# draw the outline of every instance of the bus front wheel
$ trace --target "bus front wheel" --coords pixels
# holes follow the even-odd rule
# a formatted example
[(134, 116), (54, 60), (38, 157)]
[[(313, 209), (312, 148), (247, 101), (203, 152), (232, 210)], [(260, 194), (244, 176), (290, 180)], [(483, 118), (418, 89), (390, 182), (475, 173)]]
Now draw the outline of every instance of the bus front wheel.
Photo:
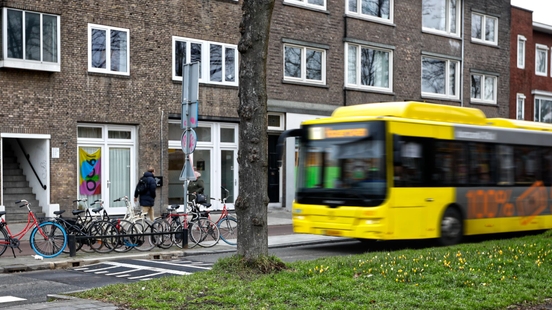
[(457, 208), (449, 207), (443, 215), (441, 222), (441, 232), (440, 237), (438, 241), (440, 245), (447, 246), (456, 244), (460, 242), (463, 236), (463, 220), (461, 215)]

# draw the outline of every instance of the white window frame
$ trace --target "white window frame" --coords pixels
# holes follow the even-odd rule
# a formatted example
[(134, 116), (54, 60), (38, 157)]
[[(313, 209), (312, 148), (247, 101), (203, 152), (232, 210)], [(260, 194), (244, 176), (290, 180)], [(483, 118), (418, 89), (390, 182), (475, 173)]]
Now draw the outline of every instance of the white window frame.
[[(368, 45), (355, 44), (351, 43), (345, 43), (345, 84), (347, 88), (384, 92), (393, 92), (393, 50), (376, 47)], [(386, 52), (389, 53), (388, 82), (388, 87), (384, 87), (365, 85), (361, 85), (361, 57), (360, 53), (362, 48), (368, 49)], [(348, 78), (349, 66), (349, 46), (353, 46), (357, 47), (355, 59), (356, 75), (356, 83), (350, 83)]]
[(525, 68), (526, 48), (526, 41), (527, 41), (526, 37), (522, 35), (518, 35), (517, 38), (518, 38), (517, 45), (517, 67), (521, 69)]
[(270, 116), (275, 116), (279, 118), (280, 120), (280, 126), (268, 126), (268, 130), (271, 131), (284, 131), (285, 127), (284, 118), (284, 113), (282, 113), (268, 112), (267, 115)]
[[(535, 55), (535, 74), (541, 76), (547, 76), (548, 72), (548, 47), (545, 45), (540, 44), (536, 44)], [(545, 62), (545, 67), (543, 72), (538, 71), (538, 57), (539, 51), (541, 51), (545, 53), (544, 57), (543, 58)]]
[(323, 4), (322, 5), (314, 4), (309, 3), (309, 0), (284, 0), (283, 2), (285, 3), (292, 4), (305, 7), (308, 8), (318, 10), (326, 10), (327, 6), (327, 0), (323, 0)]
[[(306, 83), (310, 84), (325, 85), (326, 83), (326, 50), (324, 49), (310, 47), (293, 44), (289, 44), (287, 43), (283, 45), (283, 77), (285, 81)], [(286, 47), (297, 48), (301, 50), (301, 77), (298, 78), (286, 76), (285, 70), (286, 60)], [(321, 53), (321, 80), (307, 79), (306, 54), (307, 50), (311, 50), (316, 51)]]
[[(441, 94), (428, 92), (424, 92), (422, 88), (421, 91), (422, 97), (434, 98), (439, 99), (459, 99), (460, 93), (462, 90), (458, 87), (460, 87), (460, 61), (437, 57), (423, 55), (421, 61), (421, 73), (423, 76), (423, 60), (424, 58), (440, 60), (446, 62), (446, 71), (445, 75), (446, 79), (445, 84), (445, 94)], [(450, 77), (449, 79), (450, 73), (450, 64), (455, 62), (455, 76), (454, 80), (456, 93), (455, 95), (450, 95)], [(423, 87), (423, 83), (421, 79), (421, 88)], [(420, 78), (422, 79), (422, 75)]]
[[(1, 16), (0, 21), (1, 19), (0, 29), (1, 33), (0, 37), (2, 41), (0, 45), (2, 49), (0, 52), (0, 67), (5, 67), (52, 72), (61, 72), (61, 39), (60, 16), (56, 15), (10, 8), (1, 8), (0, 12)], [(22, 34), (22, 49), (23, 59), (8, 57), (8, 35), (7, 31), (8, 26), (7, 22), (8, 18), (8, 10), (13, 11), (18, 11), (22, 12), (23, 25)], [(25, 28), (25, 13), (40, 14), (40, 60), (31, 60), (25, 59), (26, 55), (26, 41), (25, 37), (26, 33)], [(45, 15), (57, 18), (56, 19), (56, 44), (57, 58), (55, 62), (43, 61), (43, 18)]]
[[(534, 101), (534, 121), (537, 122), (543, 122), (543, 117), (540, 112), (542, 111), (538, 111), (538, 118), (537, 115), (537, 110), (540, 109), (540, 104), (541, 106), (542, 102), (539, 102), (539, 104), (537, 104), (537, 100), (541, 101), (543, 100), (551, 102), (550, 105), (552, 109), (552, 97), (552, 93), (548, 92), (541, 92), (543, 93), (539, 95), (535, 94)], [(552, 123), (552, 121), (548, 123)]]
[[(422, 18), (422, 30), (425, 32), (455, 37), (460, 37), (461, 31), (461, 14), (462, 0), (457, 0), (455, 14), (456, 12), (455, 24), (456, 28), (456, 32), (451, 32), (451, 26), (449, 12), (449, 8), (452, 0), (442, 0), (446, 2), (446, 10), (445, 8), (446, 19), (445, 17), (446, 22), (445, 31), (441, 30), (424, 26), (423, 21), (423, 15)], [(424, 0), (422, 0), (422, 16), (423, 14), (423, 5)]]
[[(223, 85), (232, 86), (239, 86), (239, 53), (237, 49), (237, 45), (211, 41), (207, 41), (175, 36), (174, 36), (172, 38), (172, 79), (175, 81), (182, 81), (182, 76), (177, 75), (176, 60), (176, 42), (186, 42), (186, 59), (188, 63), (190, 63), (191, 57), (191, 44), (201, 44), (201, 50), (200, 73), (199, 82), (205, 84)], [(210, 48), (211, 44), (216, 45), (220, 45), (222, 48), (222, 54), (221, 58), (222, 62), (222, 81), (211, 81), (210, 78), (210, 58), (211, 53)], [(225, 57), (226, 49), (230, 49), (234, 50), (234, 57), (235, 61), (234, 66), (234, 81), (226, 81), (225, 77), (229, 74), (226, 70), (225, 62)]]
[[(520, 93), (519, 92), (516, 96), (516, 119), (520, 120), (524, 120), (524, 116), (525, 102), (526, 97), (524, 94)], [(521, 119), (520, 116), (520, 111), (521, 113)]]
[[(481, 17), (481, 34), (482, 38), (473, 37), (473, 35), (471, 38), (472, 42), (490, 45), (494, 45), (494, 46), (498, 45), (498, 18), (491, 16), (483, 14), (476, 13), (472, 13), (472, 28), (473, 26), (473, 16), (476, 15)], [(494, 41), (490, 41), (485, 38), (487, 22), (488, 19), (491, 19), (495, 21), (494, 24)]]
[(388, 24), (392, 24), (394, 19), (394, 0), (389, 0), (389, 18), (384, 18), (362, 13), (361, 10), (362, 2), (367, 0), (353, 0), (357, 2), (357, 12), (350, 10), (350, 1), (346, 0), (346, 15), (350, 17), (358, 18), (376, 22)]
[[(130, 34), (129, 29), (107, 26), (95, 24), (88, 24), (88, 72), (103, 73), (108, 74), (130, 76)], [(123, 32), (125, 32), (127, 41), (126, 44), (127, 49), (126, 54), (126, 71), (115, 71), (111, 70), (111, 31), (113, 30)], [(102, 30), (106, 31), (106, 64), (105, 68), (97, 68), (92, 66), (92, 31), (95, 29)]]
[[(494, 75), (485, 74), (479, 73), (472, 73), (470, 76), (470, 101), (473, 103), (497, 104), (497, 87), (498, 77)], [(471, 97), (471, 92), (472, 84), (471, 86), (472, 79), (471, 77), (475, 75), (481, 76), (480, 80), (481, 86), (481, 97), (483, 97), (484, 94), (486, 89), (486, 84), (485, 82), (487, 78), (492, 78), (493, 80), (493, 87), (494, 91), (493, 94), (493, 98), (490, 100), (482, 98), (477, 98), (475, 98)]]

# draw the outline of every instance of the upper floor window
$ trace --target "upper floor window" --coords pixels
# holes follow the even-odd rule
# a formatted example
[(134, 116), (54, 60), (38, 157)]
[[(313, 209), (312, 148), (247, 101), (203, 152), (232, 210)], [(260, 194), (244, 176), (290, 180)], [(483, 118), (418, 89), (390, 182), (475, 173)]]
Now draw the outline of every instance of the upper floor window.
[(345, 49), (347, 62), (346, 67), (347, 77), (346, 86), (366, 89), (392, 91), (392, 51), (372, 47), (346, 43)]
[(88, 57), (88, 72), (94, 72), (124, 75), (129, 75), (129, 30), (125, 29), (98, 25), (88, 24), (88, 40), (89, 44)]
[(471, 74), (471, 95), (470, 97), (472, 102), (489, 103), (497, 104), (497, 96), (496, 92), (497, 82), (497, 78), (496, 76), (481, 74)]
[(1, 12), (1, 33), (0, 38), (2, 38), (0, 56), (0, 67), (7, 67), (36, 70), (60, 72), (60, 17), (55, 15), (3, 8)]
[(238, 54), (236, 45), (190, 39), (178, 37), (173, 37), (173, 68), (172, 72), (174, 80), (182, 80), (182, 64), (200, 62), (199, 79), (200, 83), (220, 84), (238, 86)]
[(423, 56), (422, 59), (422, 95), (439, 98), (459, 99), (459, 94), (458, 88), (459, 86), (459, 61), (435, 58)]
[(325, 73), (326, 51), (321, 49), (285, 44), (284, 47), (284, 80), (321, 84), (325, 84)]
[(351, 16), (370, 19), (375, 20), (381, 20), (392, 21), (393, 19), (392, 13), (393, 13), (393, 0), (381, 0), (377, 1), (373, 0), (347, 0), (347, 14)]
[(326, 8), (326, 1), (328, 0), (284, 0), (284, 3), (296, 4), (297, 5), (303, 6), (320, 10), (325, 10)]
[(533, 119), (537, 122), (552, 123), (552, 98), (535, 98), (535, 103), (534, 107), (535, 115), (535, 119)]
[(498, 18), (480, 14), (472, 13), (472, 28), (471, 33), (472, 41), (490, 44), (497, 45), (498, 29)]
[(524, 120), (525, 99), (526, 98), (525, 95), (519, 93), (517, 94), (516, 109), (516, 119), (520, 120)]
[(422, 0), (422, 25), (424, 30), (442, 33), (455, 36), (460, 36), (460, 16), (461, 0)]
[(548, 47), (544, 45), (538, 44), (536, 46), (536, 56), (535, 65), (536, 75), (542, 75), (546, 76), (547, 74), (548, 60)]
[(520, 35), (518, 35), (517, 54), (517, 67), (523, 69), (525, 66), (525, 47), (526, 39), (524, 36)]

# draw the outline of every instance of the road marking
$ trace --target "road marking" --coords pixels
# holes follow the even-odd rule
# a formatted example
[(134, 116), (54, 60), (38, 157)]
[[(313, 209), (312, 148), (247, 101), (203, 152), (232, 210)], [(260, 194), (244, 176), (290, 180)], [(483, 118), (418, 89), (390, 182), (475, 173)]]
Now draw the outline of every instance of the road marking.
[[(192, 273), (180, 271), (175, 270), (165, 269), (153, 267), (136, 265), (123, 263), (115, 262), (102, 262), (102, 264), (112, 265), (111, 266), (115, 267), (124, 267), (132, 269), (141, 270), (151, 271), (155, 272), (168, 273), (178, 275), (188, 275)], [(106, 268), (101, 268), (104, 269)]]
[[(188, 265), (192, 265), (195, 268), (207, 270), (213, 269), (210, 267), (206, 267), (200, 265), (205, 264), (212, 266), (212, 264), (210, 263), (194, 262), (190, 261), (185, 261)], [(180, 263), (174, 263), (167, 261), (155, 261), (156, 264), (161, 264), (173, 266), (178, 266), (180, 267), (185, 266), (184, 264)], [(151, 262), (151, 260), (143, 259), (135, 259), (138, 261)]]
[(0, 303), (5, 303), (18, 301), (22, 301), (26, 300), (26, 299), (13, 296), (0, 296)]

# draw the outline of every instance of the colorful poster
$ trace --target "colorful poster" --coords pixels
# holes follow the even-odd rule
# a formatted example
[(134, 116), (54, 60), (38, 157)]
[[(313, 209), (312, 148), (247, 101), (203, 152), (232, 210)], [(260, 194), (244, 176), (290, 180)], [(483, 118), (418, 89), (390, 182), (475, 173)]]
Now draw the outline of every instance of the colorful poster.
[(101, 181), (100, 177), (101, 173), (101, 150), (100, 148), (93, 153), (87, 153), (83, 148), (79, 148), (80, 182), (80, 195), (95, 195), (101, 193)]

